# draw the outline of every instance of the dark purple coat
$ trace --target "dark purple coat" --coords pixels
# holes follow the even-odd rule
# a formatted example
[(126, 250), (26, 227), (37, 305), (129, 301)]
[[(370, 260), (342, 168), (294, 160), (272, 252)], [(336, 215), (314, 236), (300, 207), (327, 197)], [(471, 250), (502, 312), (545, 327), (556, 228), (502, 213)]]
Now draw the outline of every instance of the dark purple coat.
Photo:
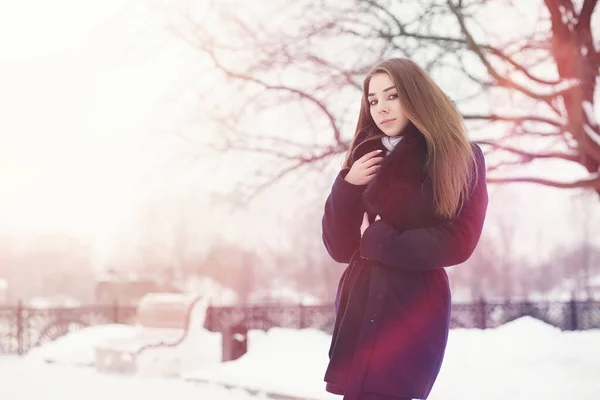
[[(368, 185), (356, 186), (343, 180), (349, 169), (341, 170), (326, 202), (322, 224), (324, 243), (331, 257), (341, 263), (350, 263), (340, 280), (336, 300), (336, 318), (329, 355), (330, 361), (325, 376), (328, 391), (344, 395), (344, 400), (356, 400), (363, 391), (398, 397), (424, 399), (428, 397), (441, 366), (449, 332), (451, 301), (448, 278), (443, 267), (459, 264), (467, 260), (474, 250), (481, 234), (488, 203), (484, 157), (479, 147), (473, 144), (478, 166), (478, 174), (471, 189), (471, 194), (455, 221), (442, 220), (434, 215), (432, 186), (425, 167), (427, 148), (424, 137), (411, 123), (399, 144), (384, 160), (376, 176)], [(371, 140), (356, 148), (351, 163), (373, 149), (385, 149), (379, 140)], [(361, 239), (360, 226), (366, 210), (372, 223)], [(376, 215), (381, 215), (381, 220), (373, 222)]]

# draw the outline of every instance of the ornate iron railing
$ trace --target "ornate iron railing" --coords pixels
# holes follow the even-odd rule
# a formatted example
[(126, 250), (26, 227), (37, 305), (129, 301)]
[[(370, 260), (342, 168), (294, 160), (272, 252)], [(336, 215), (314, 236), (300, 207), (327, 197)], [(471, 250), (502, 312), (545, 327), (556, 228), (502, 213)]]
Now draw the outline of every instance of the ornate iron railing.
[(135, 307), (115, 305), (101, 306), (88, 306), (73, 308), (58, 308), (46, 309), (28, 308), (19, 304), (15, 306), (0, 306), (0, 354), (24, 354), (32, 348), (86, 326), (116, 323), (131, 323), (135, 315)]
[[(521, 317), (530, 316), (540, 320), (564, 330), (582, 330), (600, 328), (600, 301), (538, 302), (509, 302), (499, 303), (480, 301), (472, 304), (452, 304), (451, 323), (451, 328), (477, 328), (481, 329), (494, 328)], [(209, 330), (215, 332), (224, 332), (241, 327), (248, 329), (267, 329), (273, 326), (298, 329), (309, 328), (316, 328), (330, 333), (333, 329), (334, 315), (333, 305), (306, 306), (274, 305), (247, 306), (209, 307), (206, 314), (205, 327)]]
[[(24, 354), (32, 348), (86, 326), (115, 323), (129, 324), (134, 322), (136, 311), (134, 306), (106, 305), (71, 308), (42, 309), (28, 308), (20, 305), (14, 306), (0, 306), (0, 354)], [(538, 302), (513, 302), (497, 303), (480, 301), (469, 304), (456, 304), (452, 305), (451, 328), (494, 328), (523, 316), (530, 316), (564, 330), (600, 329), (600, 301)], [(282, 304), (263, 304), (265, 305), (211, 306), (207, 309), (204, 325), (208, 330), (215, 332), (229, 333), (238, 329), (257, 329), (266, 330), (272, 327), (279, 327), (296, 329), (313, 328), (331, 333), (334, 320), (333, 304), (311, 306)]]

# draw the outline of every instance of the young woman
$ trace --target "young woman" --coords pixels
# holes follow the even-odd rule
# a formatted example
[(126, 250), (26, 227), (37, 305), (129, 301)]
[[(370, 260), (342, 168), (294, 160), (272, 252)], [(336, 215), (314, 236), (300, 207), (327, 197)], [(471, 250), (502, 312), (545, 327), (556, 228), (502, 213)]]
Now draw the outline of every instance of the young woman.
[(452, 102), (420, 67), (408, 59), (390, 59), (375, 65), (364, 80), (362, 102), (355, 136), (347, 155), (344, 167), (337, 177), (326, 203), (322, 224), (324, 243), (331, 257), (341, 263), (349, 263), (340, 281), (335, 304), (336, 317), (329, 354), (330, 360), (325, 376), (327, 391), (344, 396), (344, 400), (389, 400), (426, 399), (440, 370), (449, 333), (451, 302), (448, 278), (444, 268), (465, 262), (474, 250), (481, 234), (488, 203), (484, 158), (480, 148), (468, 140), (461, 116)]

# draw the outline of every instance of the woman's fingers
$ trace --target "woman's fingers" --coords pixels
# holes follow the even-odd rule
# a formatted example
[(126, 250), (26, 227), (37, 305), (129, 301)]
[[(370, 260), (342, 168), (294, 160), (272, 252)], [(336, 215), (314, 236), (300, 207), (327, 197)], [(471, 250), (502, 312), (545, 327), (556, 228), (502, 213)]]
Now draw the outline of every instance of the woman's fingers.
[(375, 165), (370, 167), (365, 169), (365, 170), (368, 174), (376, 172), (382, 166), (378, 165)]
[(367, 153), (360, 158), (357, 162), (365, 162), (374, 157), (380, 154), (381, 154), (382, 150), (376, 150), (368, 153)]
[(377, 165), (382, 162), (383, 158), (384, 157), (374, 157), (367, 160), (362, 163), (364, 167), (370, 167), (376, 165)]
[(345, 180), (356, 185), (366, 185), (372, 180), (381, 166), (380, 164), (383, 158), (379, 149), (366, 154), (354, 163), (346, 177)]

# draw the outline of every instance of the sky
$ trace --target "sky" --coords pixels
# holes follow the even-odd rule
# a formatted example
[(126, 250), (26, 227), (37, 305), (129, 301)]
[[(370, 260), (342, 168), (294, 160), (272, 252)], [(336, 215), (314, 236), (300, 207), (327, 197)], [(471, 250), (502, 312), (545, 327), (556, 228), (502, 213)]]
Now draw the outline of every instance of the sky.
[(187, 60), (179, 57), (177, 42), (162, 50), (166, 35), (159, 36), (158, 22), (137, 0), (84, 2), (65, 0), (50, 3), (42, 1), (28, 0), (23, 2), (2, 3), (0, 10), (0, 110), (0, 180), (2, 187), (0, 215), (4, 227), (31, 232), (47, 229), (92, 235), (130, 208), (139, 194), (139, 182), (151, 169), (159, 167), (161, 138), (149, 129), (150, 118), (176, 82), (176, 75)]
[[(84, 228), (91, 219), (101, 220), (105, 201), (102, 185), (98, 178), (104, 167), (111, 168), (109, 163), (100, 162), (106, 157), (106, 136), (113, 136), (111, 141), (115, 148), (119, 148), (115, 132), (106, 131), (96, 124), (104, 123), (94, 115), (110, 112), (110, 103), (102, 99), (108, 82), (106, 68), (116, 71), (115, 60), (109, 60), (110, 53), (89, 45), (94, 42), (94, 34), (102, 29), (105, 21), (118, 17), (118, 2), (107, 2), (105, 6), (87, 8), (83, 2), (61, 0), (56, 3), (31, 1), (3, 4), (0, 14), (2, 59), (1, 64), (0, 85), (3, 89), (0, 98), (3, 116), (1, 120), (2, 144), (1, 156), (2, 202), (2, 217), (5, 223), (17, 229), (61, 228), (68, 230)], [(140, 108), (139, 102), (129, 110), (131, 114), (125, 117), (113, 114), (112, 124), (126, 126), (135, 120), (135, 108)], [(117, 182), (113, 172), (111, 185), (126, 185), (124, 178)], [(95, 207), (99, 213), (91, 212)]]

